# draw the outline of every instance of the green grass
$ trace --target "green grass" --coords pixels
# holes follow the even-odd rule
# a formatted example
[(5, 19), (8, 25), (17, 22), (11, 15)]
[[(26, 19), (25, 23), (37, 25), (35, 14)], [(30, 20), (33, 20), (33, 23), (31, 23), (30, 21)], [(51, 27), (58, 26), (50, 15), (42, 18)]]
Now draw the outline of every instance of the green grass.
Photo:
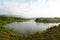
[(8, 23), (15, 22), (19, 22), (26, 21), (26, 19), (19, 18), (11, 17), (4, 16), (0, 16), (0, 31), (6, 32), (9, 33), (15, 33), (15, 32), (11, 30), (13, 29), (6, 28), (2, 26)]
[(26, 35), (20, 34), (18, 34), (13, 30), (2, 26), (8, 23), (15, 22), (15, 21), (18, 22), (26, 21), (26, 19), (19, 18), (11, 17), (4, 16), (0, 16), (0, 40), (60, 40), (60, 25), (52, 27), (43, 32), (39, 33), (40, 32), (37, 32), (33, 34), (26, 34), (28, 35), (24, 34)]

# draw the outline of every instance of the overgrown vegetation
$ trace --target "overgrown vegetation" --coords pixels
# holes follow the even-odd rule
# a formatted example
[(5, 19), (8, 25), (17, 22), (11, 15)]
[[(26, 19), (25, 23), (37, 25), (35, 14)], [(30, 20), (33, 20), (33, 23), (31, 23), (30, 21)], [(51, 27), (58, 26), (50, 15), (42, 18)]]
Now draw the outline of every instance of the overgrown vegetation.
[(60, 24), (57, 26), (52, 27), (41, 33), (37, 32), (33, 34), (25, 35), (21, 34), (17, 34), (16, 32), (11, 29), (3, 27), (3, 25), (8, 23), (18, 21), (16, 22), (21, 22), (27, 20), (25, 19), (12, 17), (2, 16), (0, 16), (0, 40), (60, 40)]
[(0, 16), (0, 31), (3, 31), (9, 33), (16, 33), (14, 32), (13, 31), (8, 29), (8, 28), (3, 27), (3, 25), (11, 22), (19, 22), (26, 21), (26, 19), (19, 18), (11, 17), (4, 16)]
[(37, 22), (48, 23), (59, 23), (60, 22), (60, 18), (56, 18), (58, 17), (54, 18), (36, 18), (35, 22), (36, 21)]

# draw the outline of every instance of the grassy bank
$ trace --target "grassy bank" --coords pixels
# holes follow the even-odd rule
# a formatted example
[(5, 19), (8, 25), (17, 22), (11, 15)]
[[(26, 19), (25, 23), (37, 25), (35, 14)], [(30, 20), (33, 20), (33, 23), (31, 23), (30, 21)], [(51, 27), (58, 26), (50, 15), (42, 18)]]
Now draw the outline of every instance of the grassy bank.
[[(22, 22), (22, 21), (26, 21), (27, 19), (23, 19), (23, 18), (7, 17), (7, 16), (0, 16), (0, 31), (10, 32), (10, 33), (12, 32), (14, 33), (12, 30), (10, 30), (8, 28), (3, 27), (3, 25), (7, 24), (7, 23), (11, 23), (11, 22)], [(10, 31), (11, 31), (11, 32)]]
[(4, 16), (0, 16), (0, 40), (60, 40), (60, 25), (52, 27), (41, 33), (37, 32), (33, 34), (28, 35), (18, 34), (16, 32), (11, 29), (3, 27), (3, 25), (8, 23), (17, 21), (18, 22), (26, 21), (26, 19), (19, 18), (11, 17)]
[(41, 33), (38, 32), (34, 34), (30, 35), (22, 35), (18, 34), (20, 35), (15, 34), (15, 35), (4, 32), (0, 32), (0, 40), (60, 40), (60, 26), (59, 26), (52, 28), (48, 29), (45, 31)]

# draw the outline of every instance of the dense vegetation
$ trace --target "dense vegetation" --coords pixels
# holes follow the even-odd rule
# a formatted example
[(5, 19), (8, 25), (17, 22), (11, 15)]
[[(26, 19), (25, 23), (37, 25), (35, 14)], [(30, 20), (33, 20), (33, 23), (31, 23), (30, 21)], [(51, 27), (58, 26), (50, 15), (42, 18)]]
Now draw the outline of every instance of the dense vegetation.
[(60, 22), (60, 18), (56, 18), (58, 17), (54, 18), (36, 18), (35, 22), (36, 21), (37, 22), (48, 23), (59, 23)]
[(30, 35), (26, 34), (28, 35), (18, 34), (16, 32), (11, 29), (3, 27), (3, 25), (8, 23), (18, 21), (16, 22), (21, 22), (27, 20), (25, 19), (12, 17), (2, 16), (0, 16), (0, 40), (60, 40), (60, 25), (52, 27), (41, 33), (37, 32), (33, 34), (28, 34)]
[(11, 32), (12, 34), (13, 31), (8, 29), (8, 28), (3, 27), (3, 25), (4, 25), (11, 22), (19, 22), (26, 21), (26, 19), (19, 18), (11, 17), (4, 16), (0, 16), (0, 31), (9, 32), (10, 33)]

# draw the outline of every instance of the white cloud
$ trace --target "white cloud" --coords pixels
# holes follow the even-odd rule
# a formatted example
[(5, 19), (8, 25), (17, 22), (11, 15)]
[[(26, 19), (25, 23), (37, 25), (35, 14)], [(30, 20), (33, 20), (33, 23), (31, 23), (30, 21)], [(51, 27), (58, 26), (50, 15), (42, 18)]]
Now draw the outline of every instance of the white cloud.
[[(38, 2), (32, 7), (32, 11), (29, 13), (33, 13), (32, 17), (34, 15), (36, 17), (60, 17), (59, 13), (60, 15), (60, 13), (59, 9), (60, 11), (60, 0), (47, 0), (49, 1), (45, 0), (41, 0), (43, 1), (39, 0), (39, 2)], [(40, 1), (41, 1), (41, 2), (40, 3)], [(47, 1), (47, 2), (46, 3), (46, 1)]]
[(1, 11), (3, 12), (0, 11), (0, 14), (6, 14), (17, 15), (25, 17), (60, 17), (59, 13), (60, 13), (59, 9), (60, 11), (60, 0), (38, 0), (33, 3), (31, 2), (33, 1), (21, 3), (17, 2), (6, 2), (0, 3), (0, 10), (3, 10)]
[[(11, 12), (11, 15), (20, 15), (21, 16), (22, 15), (23, 16), (25, 12), (28, 12), (30, 10), (30, 3), (4, 2), (3, 5), (0, 5), (1, 8), (0, 9), (2, 9), (2, 11), (4, 10), (7, 10), (7, 12), (9, 11)], [(3, 14), (6, 14), (6, 13), (3, 12), (2, 13), (0, 13), (1, 14), (3, 13)], [(10, 13), (7, 13), (7, 14), (10, 14)], [(3, 8), (2, 8), (3, 7)], [(1, 11), (0, 11), (1, 12)]]

